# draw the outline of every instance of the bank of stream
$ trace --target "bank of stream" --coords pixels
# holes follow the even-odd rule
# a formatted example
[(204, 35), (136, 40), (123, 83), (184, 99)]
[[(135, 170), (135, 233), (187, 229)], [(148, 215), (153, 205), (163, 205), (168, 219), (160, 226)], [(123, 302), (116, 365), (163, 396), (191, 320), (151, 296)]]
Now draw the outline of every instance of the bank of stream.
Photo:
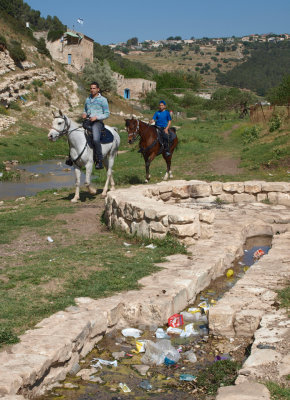
[[(271, 236), (260, 236), (248, 239), (244, 246), (244, 254), (235, 261), (222, 276), (212, 282), (210, 286), (200, 293), (197, 297), (194, 304), (181, 313), (185, 321), (179, 328), (186, 331), (190, 328), (196, 333), (185, 338), (179, 333), (168, 333), (168, 345), (172, 344), (175, 354), (179, 351), (180, 358), (176, 363), (169, 359), (169, 355), (161, 365), (156, 366), (142, 360), (144, 353), (137, 350), (136, 341), (145, 341), (157, 342), (160, 348), (160, 339), (156, 339), (156, 330), (161, 327), (156, 326), (153, 320), (151, 326), (140, 325), (141, 335), (138, 339), (124, 336), (121, 331), (114, 330), (108, 334), (96, 345), (94, 349), (81, 363), (74, 366), (70, 376), (61, 384), (39, 400), (67, 399), (78, 400), (87, 400), (98, 399), (102, 400), (133, 399), (164, 399), (168, 400), (179, 399), (204, 399), (213, 394), (220, 384), (228, 385), (234, 383), (237, 367), (243, 363), (248, 355), (250, 342), (242, 339), (234, 339), (224, 340), (220, 337), (213, 337), (208, 331), (207, 308), (212, 306), (243, 276), (246, 271), (256, 260), (254, 253), (261, 249), (261, 254), (267, 254), (271, 245)], [(96, 365), (99, 359), (114, 362), (117, 366)], [(122, 389), (120, 384), (125, 384)], [(167, 325), (163, 330), (167, 330)]]

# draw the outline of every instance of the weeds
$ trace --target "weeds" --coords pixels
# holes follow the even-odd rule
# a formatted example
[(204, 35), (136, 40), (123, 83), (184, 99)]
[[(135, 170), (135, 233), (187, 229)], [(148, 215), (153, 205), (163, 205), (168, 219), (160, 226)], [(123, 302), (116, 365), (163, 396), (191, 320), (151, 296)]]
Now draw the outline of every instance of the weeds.
[(261, 129), (259, 126), (255, 125), (254, 126), (246, 128), (242, 134), (242, 139), (244, 144), (252, 143), (252, 142), (256, 141), (259, 137), (259, 136)]
[(269, 381), (265, 383), (265, 384), (270, 392), (271, 396), (271, 400), (289, 400), (290, 398), (290, 388), (283, 387), (271, 381)]
[(0, 328), (0, 348), (5, 344), (14, 344), (19, 342), (19, 338), (15, 335), (11, 329), (7, 328)]

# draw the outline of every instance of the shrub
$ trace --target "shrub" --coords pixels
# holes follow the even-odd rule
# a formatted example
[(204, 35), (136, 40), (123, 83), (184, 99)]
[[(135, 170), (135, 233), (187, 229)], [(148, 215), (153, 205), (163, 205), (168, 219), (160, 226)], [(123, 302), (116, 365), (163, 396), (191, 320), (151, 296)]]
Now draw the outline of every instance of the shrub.
[(4, 106), (0, 105), (0, 114), (3, 115), (8, 115), (8, 111)]
[(37, 79), (36, 79), (32, 81), (32, 84), (36, 87), (42, 87), (43, 86), (43, 82), (41, 80)]
[(101, 89), (104, 91), (116, 91), (116, 82), (113, 77), (113, 73), (109, 64), (108, 61), (105, 60), (102, 62), (95, 58), (93, 63), (87, 63), (83, 71), (83, 77), (88, 86), (91, 82), (96, 81), (100, 84)]
[(46, 44), (44, 38), (40, 38), (37, 43), (36, 47), (38, 51), (40, 54), (44, 54), (45, 55), (51, 59), (51, 56), (49, 51), (46, 46)]
[(0, 45), (1, 45), (5, 48), (7, 48), (7, 43), (6, 38), (2, 35), (0, 35)]
[(53, 99), (52, 98), (52, 95), (50, 91), (46, 90), (42, 90), (44, 91), (42, 92), (45, 97), (49, 100)]
[(18, 64), (26, 60), (26, 55), (22, 48), (21, 47), (21, 43), (13, 40), (10, 44), (9, 43), (8, 49), (10, 56), (16, 64)]
[(270, 122), (269, 131), (272, 132), (273, 132), (281, 127), (282, 122), (281, 117), (277, 114), (275, 114), (271, 117)]
[(254, 126), (246, 128), (243, 132), (242, 135), (242, 139), (244, 144), (246, 144), (251, 143), (259, 138), (260, 131), (261, 129), (259, 126), (255, 125)]

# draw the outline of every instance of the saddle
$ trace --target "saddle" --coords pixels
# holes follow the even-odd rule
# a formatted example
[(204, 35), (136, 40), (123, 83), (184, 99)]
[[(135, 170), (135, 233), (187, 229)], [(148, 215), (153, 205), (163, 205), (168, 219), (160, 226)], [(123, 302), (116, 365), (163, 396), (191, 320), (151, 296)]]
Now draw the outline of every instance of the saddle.
[(173, 128), (169, 128), (169, 134), (167, 135), (161, 130), (158, 126), (154, 126), (156, 127), (156, 131), (159, 143), (162, 145), (163, 145), (163, 143), (165, 136), (166, 135), (166, 139), (167, 137), (169, 141), (169, 145), (171, 145), (171, 144), (176, 137), (176, 128), (172, 127)]
[[(101, 144), (113, 143), (114, 137), (111, 131), (107, 129), (103, 123), (102, 122), (103, 127), (102, 127), (100, 140)], [(83, 128), (88, 132), (86, 133), (91, 133), (92, 131), (92, 124), (90, 120), (89, 119), (85, 119), (83, 122)]]

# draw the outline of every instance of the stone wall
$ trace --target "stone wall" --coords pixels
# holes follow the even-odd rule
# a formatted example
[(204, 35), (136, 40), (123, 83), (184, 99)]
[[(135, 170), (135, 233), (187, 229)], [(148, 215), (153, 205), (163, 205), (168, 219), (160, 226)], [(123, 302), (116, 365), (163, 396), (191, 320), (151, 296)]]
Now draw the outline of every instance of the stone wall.
[(10, 56), (8, 50), (3, 50), (5, 51), (0, 51), (0, 75), (2, 75), (4, 74), (15, 70), (15, 64), (13, 60)]
[(105, 214), (108, 226), (117, 228), (130, 234), (152, 238), (164, 238), (168, 232), (186, 244), (192, 244), (197, 240), (212, 237), (215, 214), (214, 209), (190, 208), (181, 208), (176, 205), (184, 203), (193, 204), (219, 204), (219, 199), (223, 202), (242, 204), (247, 203), (253, 203), (265, 200), (275, 204), (290, 206), (290, 183), (282, 182), (260, 182), (256, 181), (240, 182), (215, 182), (209, 183), (201, 181), (173, 181), (169, 184), (165, 182), (155, 185), (145, 186), (138, 186), (128, 189), (121, 189), (115, 192), (109, 192), (106, 201)]
[(129, 88), (130, 92), (130, 98), (133, 99), (138, 99), (147, 93), (156, 90), (156, 82), (140, 78), (126, 78), (122, 75), (117, 73), (114, 73), (114, 78), (116, 79), (117, 83), (117, 92), (120, 96), (124, 97), (124, 90)]
[(32, 70), (26, 71), (6, 78), (1, 81), (0, 86), (0, 102), (7, 104), (17, 100), (21, 96), (27, 95), (30, 91), (27, 87), (35, 80), (40, 80), (48, 85), (54, 84), (56, 81), (56, 77), (55, 72), (47, 68), (40, 68)]

